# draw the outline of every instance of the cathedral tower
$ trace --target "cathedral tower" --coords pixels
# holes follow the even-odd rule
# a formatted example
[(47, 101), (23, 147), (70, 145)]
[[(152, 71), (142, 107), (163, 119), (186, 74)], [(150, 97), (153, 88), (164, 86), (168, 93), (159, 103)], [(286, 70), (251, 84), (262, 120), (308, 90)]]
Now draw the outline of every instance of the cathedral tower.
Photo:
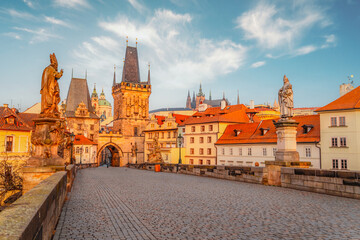
[(190, 108), (192, 108), (191, 103), (190, 91), (188, 91), (188, 94), (186, 104), (186, 108), (192, 109)]
[(124, 137), (139, 137), (145, 128), (149, 120), (149, 97), (151, 93), (150, 76), (150, 68), (148, 74), (148, 78), (146, 82), (141, 82), (140, 79), (138, 55), (137, 48), (127, 46), (126, 51), (121, 83), (116, 83), (115, 74), (114, 75), (114, 81), (112, 89), (112, 93), (114, 100), (114, 121), (113, 127), (114, 131), (118, 131), (123, 134)]

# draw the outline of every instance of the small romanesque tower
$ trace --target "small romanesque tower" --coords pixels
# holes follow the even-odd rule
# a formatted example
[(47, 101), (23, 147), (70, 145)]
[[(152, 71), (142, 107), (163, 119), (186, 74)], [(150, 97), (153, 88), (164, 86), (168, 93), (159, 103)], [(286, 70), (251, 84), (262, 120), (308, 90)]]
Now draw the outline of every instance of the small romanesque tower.
[(150, 68), (148, 74), (148, 78), (146, 82), (141, 82), (140, 79), (138, 55), (137, 48), (133, 47), (127, 46), (126, 51), (121, 83), (116, 83), (115, 74), (114, 77), (114, 81), (112, 89), (112, 93), (114, 100), (114, 115), (113, 130), (122, 133), (124, 137), (140, 137), (149, 120), (149, 97), (151, 93), (150, 76)]
[(190, 108), (192, 108), (191, 103), (190, 91), (188, 91), (188, 94), (186, 104), (186, 108), (192, 109)]

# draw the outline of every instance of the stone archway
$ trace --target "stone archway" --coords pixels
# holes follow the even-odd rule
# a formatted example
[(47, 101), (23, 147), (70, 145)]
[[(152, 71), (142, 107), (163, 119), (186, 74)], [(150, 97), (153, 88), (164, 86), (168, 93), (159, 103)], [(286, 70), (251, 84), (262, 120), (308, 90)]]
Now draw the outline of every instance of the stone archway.
[(121, 149), (117, 144), (111, 142), (102, 146), (99, 150), (97, 154), (97, 158), (99, 163), (99, 165), (106, 163), (106, 161), (109, 161), (110, 165), (114, 167), (118, 167), (123, 166), (122, 160), (123, 158), (123, 153)]

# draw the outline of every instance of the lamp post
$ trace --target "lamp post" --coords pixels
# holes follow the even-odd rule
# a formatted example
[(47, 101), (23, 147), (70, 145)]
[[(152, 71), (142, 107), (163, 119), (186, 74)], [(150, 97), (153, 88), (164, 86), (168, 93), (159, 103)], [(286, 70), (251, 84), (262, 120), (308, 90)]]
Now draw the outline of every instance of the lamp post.
[(182, 164), (181, 155), (181, 150), (183, 139), (183, 137), (180, 132), (177, 138), (178, 142), (179, 156), (179, 158), (177, 166), (177, 173), (178, 171), (178, 165), (181, 164)]
[(73, 164), (73, 144), (75, 136), (76, 135), (72, 132), (70, 135), (71, 145), (71, 150), (70, 163)]
[(82, 158), (83, 146), (81, 146), (80, 149), (80, 168), (81, 170), (82, 162)]

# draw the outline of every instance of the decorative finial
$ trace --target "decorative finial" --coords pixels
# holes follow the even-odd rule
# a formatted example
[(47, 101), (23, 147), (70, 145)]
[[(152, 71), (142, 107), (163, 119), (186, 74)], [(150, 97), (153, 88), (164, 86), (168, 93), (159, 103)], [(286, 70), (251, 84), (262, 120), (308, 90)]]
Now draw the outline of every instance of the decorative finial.
[(150, 70), (150, 61), (148, 64), (148, 70)]
[(128, 46), (128, 36), (126, 36), (126, 46)]
[(136, 47), (137, 49), (138, 40), (137, 42), (138, 38), (136, 38)]
[(237, 104), (240, 104), (239, 94), (239, 90), (237, 90)]
[(125, 62), (125, 58), (123, 58), (123, 62)]

